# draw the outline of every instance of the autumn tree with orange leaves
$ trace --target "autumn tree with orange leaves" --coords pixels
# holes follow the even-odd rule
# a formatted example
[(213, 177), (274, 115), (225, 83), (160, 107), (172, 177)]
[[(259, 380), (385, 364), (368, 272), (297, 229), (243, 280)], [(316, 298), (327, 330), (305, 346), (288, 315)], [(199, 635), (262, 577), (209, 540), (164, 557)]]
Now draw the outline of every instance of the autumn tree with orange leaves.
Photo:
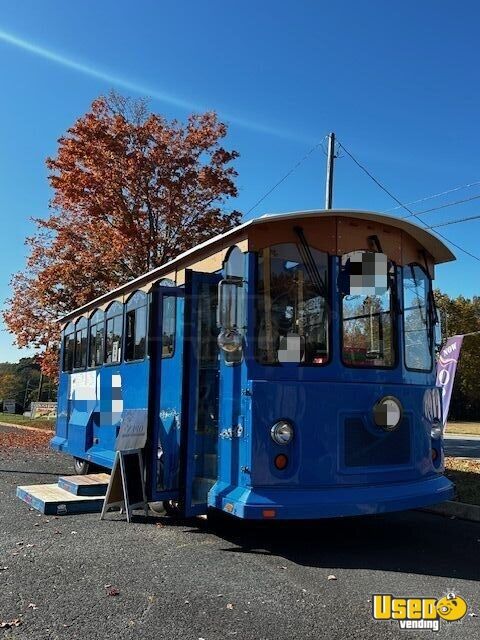
[(58, 326), (55, 321), (64, 314), (115, 287), (171, 259), (179, 253), (217, 234), (224, 232), (239, 222), (240, 213), (225, 208), (228, 198), (237, 196), (235, 181), (237, 173), (231, 164), (238, 156), (237, 151), (228, 151), (221, 144), (227, 133), (226, 127), (213, 112), (190, 116), (184, 125), (149, 112), (144, 101), (132, 101), (115, 94), (94, 101), (89, 112), (79, 118), (60, 140), (57, 156), (47, 159), (49, 181), (54, 193), (51, 203), (51, 213), (46, 219), (36, 218), (37, 233), (26, 240), (30, 250), (25, 269), (12, 278), (13, 296), (7, 303), (4, 319), (19, 346), (40, 348), (42, 369), (49, 376), (55, 375), (58, 367)]

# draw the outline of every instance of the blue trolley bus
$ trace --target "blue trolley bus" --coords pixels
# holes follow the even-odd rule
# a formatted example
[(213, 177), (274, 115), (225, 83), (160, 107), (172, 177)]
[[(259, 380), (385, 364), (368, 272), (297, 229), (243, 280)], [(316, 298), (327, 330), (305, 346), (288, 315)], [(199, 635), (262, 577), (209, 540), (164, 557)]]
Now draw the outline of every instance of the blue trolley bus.
[(432, 289), (435, 265), (453, 260), (453, 254), (435, 235), (406, 220), (371, 212), (332, 210), (263, 216), (247, 222), (184, 253), (169, 262), (62, 317), (62, 345), (56, 433), (51, 443), (54, 449), (73, 455), (77, 474), (97, 466), (111, 469), (114, 459), (114, 444), (125, 409), (148, 409), (148, 437), (144, 455), (148, 501), (164, 503), (168, 511), (190, 516), (216, 509), (244, 519), (305, 519), (370, 514), (424, 506), (452, 498), (453, 486), (443, 474), (444, 466), (441, 395), (435, 384), (436, 314)]

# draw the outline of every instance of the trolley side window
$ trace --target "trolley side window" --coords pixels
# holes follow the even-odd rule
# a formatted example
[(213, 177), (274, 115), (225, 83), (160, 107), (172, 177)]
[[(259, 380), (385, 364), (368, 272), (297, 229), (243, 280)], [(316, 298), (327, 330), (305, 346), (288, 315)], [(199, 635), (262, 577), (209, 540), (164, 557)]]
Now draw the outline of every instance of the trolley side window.
[(121, 362), (122, 350), (123, 328), (123, 305), (118, 302), (113, 302), (107, 310), (106, 333), (105, 363), (110, 364)]
[(176, 297), (164, 295), (163, 298), (162, 325), (162, 358), (169, 358), (173, 357), (175, 348), (175, 334), (176, 312)]
[(105, 330), (104, 323), (104, 311), (98, 310), (90, 317), (89, 338), (89, 349), (88, 366), (91, 368), (99, 366), (103, 363), (104, 341)]
[(404, 317), (405, 353), (405, 364), (408, 369), (430, 371), (432, 367), (431, 314), (433, 310), (430, 307), (430, 279), (420, 265), (413, 264), (404, 267), (403, 274)]
[(146, 354), (147, 313), (147, 295), (141, 291), (136, 291), (129, 299), (126, 305), (126, 333), (125, 360), (130, 361), (143, 360)]
[(75, 328), (75, 346), (74, 365), (74, 369), (83, 369), (86, 367), (87, 357), (87, 319), (82, 317), (77, 322)]
[(328, 337), (328, 254), (309, 247), (307, 253), (303, 246), (292, 243), (285, 243), (272, 246), (259, 252), (256, 336), (256, 359), (263, 364), (272, 365), (284, 363), (299, 363), (305, 365), (322, 365), (327, 363), (329, 358)]
[(339, 284), (342, 295), (342, 360), (347, 366), (364, 367), (393, 367), (395, 363), (395, 354), (393, 338), (393, 297), (394, 267), (382, 253), (359, 251), (342, 256), (342, 264)]
[(63, 342), (63, 354), (62, 371), (67, 372), (71, 372), (73, 368), (74, 355), (75, 339), (75, 328), (72, 322), (64, 329)]

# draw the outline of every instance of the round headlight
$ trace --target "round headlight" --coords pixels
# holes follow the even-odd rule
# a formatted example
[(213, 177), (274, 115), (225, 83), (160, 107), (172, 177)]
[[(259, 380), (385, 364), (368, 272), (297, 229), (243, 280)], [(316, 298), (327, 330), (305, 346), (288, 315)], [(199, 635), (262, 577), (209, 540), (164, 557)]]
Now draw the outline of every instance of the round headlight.
[(224, 351), (228, 353), (232, 353), (242, 348), (242, 337), (239, 332), (235, 329), (229, 329), (221, 331), (217, 339), (218, 346)]
[(402, 406), (398, 400), (392, 396), (386, 396), (378, 401), (373, 408), (373, 417), (376, 425), (387, 431), (392, 431), (396, 429), (400, 423), (402, 416)]
[(293, 438), (294, 432), (293, 427), (288, 421), (284, 420), (280, 420), (272, 426), (271, 431), (271, 436), (275, 443), (281, 445), (285, 444), (289, 444)]

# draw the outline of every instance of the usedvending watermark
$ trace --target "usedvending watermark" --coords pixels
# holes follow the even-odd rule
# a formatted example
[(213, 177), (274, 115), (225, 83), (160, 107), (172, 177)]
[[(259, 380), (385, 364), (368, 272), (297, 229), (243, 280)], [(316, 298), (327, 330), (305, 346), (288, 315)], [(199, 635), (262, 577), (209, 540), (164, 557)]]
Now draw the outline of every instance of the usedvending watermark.
[(439, 631), (442, 621), (451, 622), (461, 620), (467, 613), (468, 605), (462, 597), (454, 593), (449, 593), (441, 598), (425, 597), (396, 597), (390, 594), (373, 594), (373, 619), (381, 621), (391, 621), (398, 622), (400, 629), (428, 629), (434, 631)]

